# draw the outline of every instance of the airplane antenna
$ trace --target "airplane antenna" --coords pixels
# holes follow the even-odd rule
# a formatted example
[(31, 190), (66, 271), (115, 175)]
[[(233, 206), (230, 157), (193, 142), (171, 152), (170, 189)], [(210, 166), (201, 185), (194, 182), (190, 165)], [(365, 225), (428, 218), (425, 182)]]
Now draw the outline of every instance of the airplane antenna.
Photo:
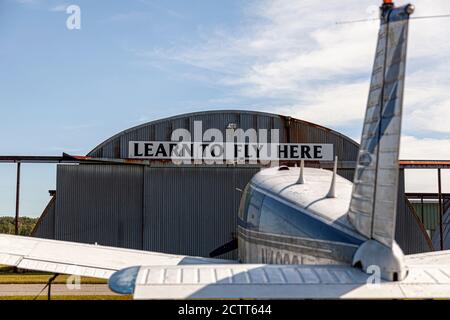
[[(425, 16), (411, 17), (408, 19), (412, 20), (429, 19), (450, 18), (450, 14), (441, 14), (439, 15), (431, 15)], [(367, 19), (352, 20), (342, 21), (337, 21), (336, 23), (337, 25), (348, 24), (364, 22), (371, 21), (380, 20), (380, 18), (369, 18)], [(394, 0), (384, 0), (382, 6), (382, 8), (391, 8), (394, 6), (393, 1)], [(415, 8), (413, 5), (409, 4), (406, 9), (408, 14), (412, 14), (414, 12)]]
[(297, 184), (303, 184), (305, 183), (304, 176), (304, 161), (305, 160), (301, 159), (300, 166), (300, 174), (298, 179), (296, 183)]
[[(351, 20), (343, 21), (339, 21), (335, 22), (336, 25), (340, 25), (358, 23), (372, 21), (381, 20), (378, 18), (369, 18), (367, 19)], [(431, 19), (450, 18), (450, 14), (443, 14), (441, 15), (435, 15), (423, 16), (411, 17), (410, 20), (416, 20)]]
[(336, 176), (337, 172), (337, 168), (338, 156), (335, 156), (333, 171), (332, 179), (330, 189), (326, 197), (329, 198), (334, 198), (336, 197), (335, 192)]

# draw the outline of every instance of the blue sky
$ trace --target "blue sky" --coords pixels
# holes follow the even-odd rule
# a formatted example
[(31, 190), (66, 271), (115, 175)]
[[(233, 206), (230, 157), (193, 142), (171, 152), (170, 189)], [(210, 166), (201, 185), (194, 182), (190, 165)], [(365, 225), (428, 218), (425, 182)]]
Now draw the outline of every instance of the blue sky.
[[(186, 112), (215, 109), (251, 109), (287, 114), (334, 128), (355, 139), (359, 139), (376, 39), (377, 23), (369, 22), (336, 26), (335, 21), (369, 18), (375, 16), (378, 0), (325, 1), (321, 1), (265, 0), (188, 1), (116, 0), (56, 1), (46, 0), (0, 0), (0, 154), (58, 155), (62, 153), (85, 154), (103, 140), (120, 131), (147, 121)], [(445, 30), (450, 29), (450, 19), (413, 21), (411, 28), (402, 147), (402, 157), (407, 158), (450, 158), (450, 42)], [(55, 167), (51, 165), (23, 165), (22, 214), (38, 216), (49, 199), (47, 189), (55, 189)], [(0, 163), (0, 215), (12, 214), (14, 210), (14, 166)], [(415, 0), (418, 15), (450, 13), (450, 2), (445, 0)], [(434, 178), (424, 171), (408, 177), (409, 190), (434, 191)], [(81, 9), (81, 30), (67, 30), (65, 7), (76, 3)], [(450, 184), (446, 184), (446, 191), (450, 192)], [(445, 174), (446, 181), (450, 181), (450, 175)]]

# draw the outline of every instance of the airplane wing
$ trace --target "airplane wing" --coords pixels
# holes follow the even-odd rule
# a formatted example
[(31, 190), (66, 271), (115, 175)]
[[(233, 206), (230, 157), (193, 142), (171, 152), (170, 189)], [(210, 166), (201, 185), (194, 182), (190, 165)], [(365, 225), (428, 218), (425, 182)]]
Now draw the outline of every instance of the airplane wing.
[(377, 298), (399, 299), (404, 298), (450, 298), (450, 251), (437, 255), (421, 254), (412, 256), (408, 261), (409, 275), (405, 280), (396, 282), (384, 281), (377, 282), (375, 277), (350, 266), (326, 265), (264, 265), (252, 264), (160, 266), (137, 267), (125, 269), (114, 274), (109, 280), (109, 285), (112, 290), (118, 293), (133, 294), (135, 299), (192, 299), (196, 298), (233, 299), (329, 299), (342, 298), (346, 299)]
[(14, 266), (23, 269), (102, 278), (108, 279), (115, 271), (135, 265), (174, 265), (193, 264), (216, 263), (226, 263), (226, 260), (184, 256), (111, 247), (37, 238), (0, 234), (0, 264)]
[(450, 250), (446, 250), (444, 251), (437, 251), (425, 253), (415, 254), (405, 256), (405, 264), (408, 265), (450, 265)]

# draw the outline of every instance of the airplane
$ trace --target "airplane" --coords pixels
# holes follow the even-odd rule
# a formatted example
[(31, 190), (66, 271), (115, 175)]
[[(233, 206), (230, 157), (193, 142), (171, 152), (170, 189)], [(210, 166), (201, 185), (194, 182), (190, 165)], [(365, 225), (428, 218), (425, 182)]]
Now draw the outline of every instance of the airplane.
[(353, 184), (337, 174), (337, 158), (332, 171), (305, 167), (303, 160), (299, 168), (283, 166), (263, 169), (252, 178), (243, 192), (238, 215), (237, 239), (212, 252), (213, 257), (238, 248), (238, 261), (185, 256), (9, 235), (0, 235), (0, 264), (10, 265), (18, 268), (108, 279), (110, 290), (122, 294), (132, 294), (135, 299), (248, 298), (252, 299), (333, 298), (427, 298), (450, 297), (450, 251), (405, 255), (394, 239), (398, 185), (398, 166), (409, 19), (415, 10), (412, 4), (396, 7), (391, 0), (384, 0), (380, 8), (380, 28), (360, 146)]

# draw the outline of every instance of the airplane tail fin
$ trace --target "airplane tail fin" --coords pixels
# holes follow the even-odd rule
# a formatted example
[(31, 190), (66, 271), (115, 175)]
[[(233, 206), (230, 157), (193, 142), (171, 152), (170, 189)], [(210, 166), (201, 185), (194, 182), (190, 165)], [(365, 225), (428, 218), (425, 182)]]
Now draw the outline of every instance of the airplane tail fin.
[(411, 5), (396, 7), (391, 3), (384, 3), (381, 8), (381, 22), (366, 112), (354, 180), (353, 191), (349, 211), (349, 219), (358, 231), (370, 239), (374, 239), (389, 247), (393, 246), (394, 241), (398, 186), (398, 165), (405, 72), (409, 18), (415, 7)]

